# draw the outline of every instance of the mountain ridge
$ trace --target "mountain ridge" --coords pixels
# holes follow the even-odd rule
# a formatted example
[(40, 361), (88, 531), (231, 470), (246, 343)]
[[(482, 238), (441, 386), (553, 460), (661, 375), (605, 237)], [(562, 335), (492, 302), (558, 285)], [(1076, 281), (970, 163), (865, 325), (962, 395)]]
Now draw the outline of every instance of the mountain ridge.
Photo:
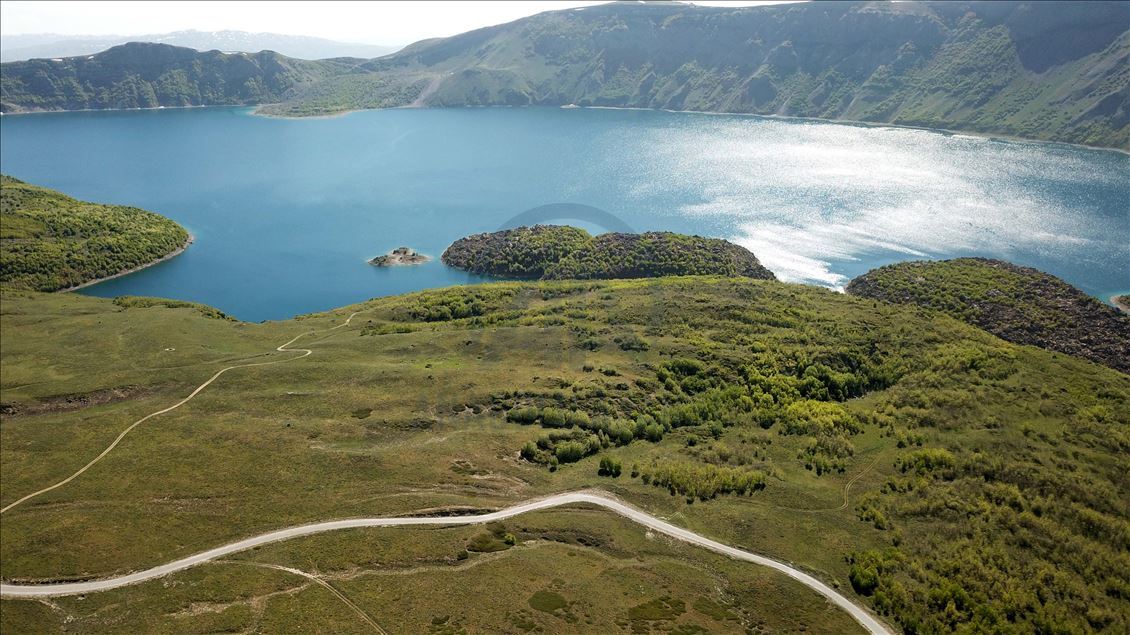
[(15, 43), (4, 47), (0, 55), (0, 61), (8, 62), (93, 55), (111, 47), (132, 42), (158, 43), (192, 48), (201, 52), (215, 50), (252, 53), (264, 50), (273, 50), (288, 56), (301, 59), (328, 59), (340, 57), (375, 58), (395, 51), (399, 47), (339, 41), (309, 36), (234, 30), (207, 31), (188, 29), (159, 34), (94, 36), (53, 34), (49, 33), (8, 36), (4, 39)]
[(134, 42), (113, 47), (95, 55), (50, 60), (40, 59), (4, 64), (0, 88), (0, 112), (13, 112), (194, 106), (207, 105), (256, 105), (281, 100), (290, 89), (302, 84), (345, 72), (357, 62), (348, 58), (316, 61), (298, 60), (270, 51), (246, 53), (199, 52), (191, 48), (149, 43)]
[[(285, 61), (294, 68), (317, 63), (319, 70), (279, 81), (267, 71), (257, 81), (273, 84), (273, 89), (212, 97), (203, 91), (196, 105), (258, 104), (262, 113), (279, 116), (324, 115), (358, 109), (413, 106), (602, 106), (756, 114), (919, 127), (1130, 149), (1130, 4), (1114, 2), (1081, 3), (971, 2), (949, 3), (815, 3), (733, 8), (667, 4), (610, 4), (537, 14), (517, 21), (412, 44), (396, 53), (370, 60)], [(134, 67), (119, 68), (119, 81), (105, 87), (71, 59), (4, 64), (2, 112), (74, 109), (72, 94), (116, 90)], [(113, 102), (86, 99), (96, 108)], [(88, 89), (75, 91), (74, 81)]]

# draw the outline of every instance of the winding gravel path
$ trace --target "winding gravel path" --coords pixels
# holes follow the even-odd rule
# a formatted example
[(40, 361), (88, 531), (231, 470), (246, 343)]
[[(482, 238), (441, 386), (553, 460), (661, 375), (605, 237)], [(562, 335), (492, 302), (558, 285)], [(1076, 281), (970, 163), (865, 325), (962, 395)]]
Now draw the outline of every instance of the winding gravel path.
[(35, 598), (84, 594), (122, 587), (165, 576), (219, 558), (265, 544), (326, 532), (352, 528), (418, 526), (451, 526), (477, 524), (506, 519), (526, 513), (570, 504), (587, 503), (612, 511), (648, 528), (679, 540), (740, 560), (772, 568), (812, 589), (848, 613), (872, 635), (890, 635), (894, 632), (878, 621), (870, 612), (814, 577), (777, 560), (723, 544), (669, 523), (643, 511), (623, 503), (599, 491), (580, 491), (559, 494), (528, 502), (487, 514), (451, 517), (407, 517), (365, 518), (324, 522), (283, 529), (228, 544), (166, 564), (114, 578), (74, 583), (34, 585), (0, 584), (0, 596), (14, 598)]

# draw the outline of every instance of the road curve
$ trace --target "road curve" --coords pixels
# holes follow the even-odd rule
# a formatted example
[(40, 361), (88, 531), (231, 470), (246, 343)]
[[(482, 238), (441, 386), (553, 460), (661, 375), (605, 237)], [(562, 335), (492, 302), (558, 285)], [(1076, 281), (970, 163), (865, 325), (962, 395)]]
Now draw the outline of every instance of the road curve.
[(114, 578), (74, 583), (34, 585), (0, 584), (0, 597), (15, 598), (36, 598), (85, 594), (117, 588), (165, 576), (218, 558), (266, 544), (319, 533), (353, 528), (415, 526), (451, 526), (477, 524), (506, 519), (526, 513), (570, 504), (587, 503), (607, 509), (655, 531), (736, 559), (772, 568), (807, 586), (847, 612), (872, 635), (892, 635), (893, 631), (874, 618), (870, 612), (814, 577), (780, 561), (720, 543), (683, 528), (678, 527), (598, 491), (579, 491), (559, 494), (521, 504), (487, 514), (451, 517), (409, 517), (363, 518), (315, 523), (275, 531), (231, 543), (166, 564)]
[[(287, 348), (300, 338), (314, 332), (308, 331), (297, 336), (274, 349), (279, 352), (299, 352), (303, 354), (288, 358), (229, 366), (218, 371), (184, 398), (173, 405), (149, 414), (135, 421), (121, 432), (108, 447), (72, 475), (54, 484), (24, 496), (0, 509), (0, 515), (31, 499), (63, 486), (81, 475), (105, 457), (128, 435), (139, 425), (152, 418), (177, 409), (194, 398), (223, 374), (234, 369), (271, 365), (293, 361), (310, 355), (314, 352), (309, 349)], [(341, 324), (325, 330), (332, 331), (347, 326), (359, 312), (354, 312)]]

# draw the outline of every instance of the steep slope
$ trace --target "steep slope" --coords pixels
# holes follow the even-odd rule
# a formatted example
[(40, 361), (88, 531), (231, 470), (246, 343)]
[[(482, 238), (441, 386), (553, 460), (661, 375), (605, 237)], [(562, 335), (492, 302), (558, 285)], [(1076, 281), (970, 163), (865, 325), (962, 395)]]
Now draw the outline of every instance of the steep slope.
[(2, 64), (0, 78), (0, 108), (4, 113), (47, 110), (113, 109), (189, 106), (261, 104), (280, 100), (292, 88), (347, 71), (357, 61), (341, 60), (306, 61), (293, 59), (268, 51), (253, 54), (210, 52), (199, 52), (189, 48), (136, 42), (117, 46), (96, 55), (58, 59), (40, 59)]
[(852, 280), (846, 289), (849, 294), (903, 304), (914, 304), (939, 310), (984, 329), (1008, 341), (1031, 345), (1085, 358), (1130, 374), (1130, 318), (1055, 277), (1031, 268), (1021, 267), (1002, 261), (978, 258), (964, 258), (937, 262), (905, 262), (878, 268)]
[(685, 6), (679, 4), (611, 5), (545, 13), (512, 23), (419, 43), (365, 66), (382, 76), (431, 77), (436, 83), (423, 103), (430, 106), (568, 104), (770, 114), (928, 126), (1130, 148), (1130, 4), (1111, 2), (1079, 3), (830, 3), (814, 3), (735, 9)]
[(52, 190), (24, 183), (11, 177), (0, 175), (0, 283), (47, 292), (63, 289), (147, 265), (176, 253), (188, 245), (189, 234), (175, 222), (152, 212), (130, 207), (105, 205), (79, 201)]
[(545, 105), (590, 105), (749, 113), (927, 126), (1130, 149), (1130, 5), (1124, 2), (901, 2), (811, 2), (799, 4), (742, 8), (699, 7), (677, 3), (619, 3), (547, 13), (450, 37), (423, 41), (354, 69), (348, 62), (302, 62), (267, 53), (236, 59), (216, 53), (200, 54), (194, 71), (146, 86), (179, 66), (154, 71), (146, 56), (96, 55), (89, 65), (75, 59), (23, 62), (3, 65), (3, 111), (238, 103), (287, 102), (264, 109), (267, 113), (296, 116), (392, 106)]

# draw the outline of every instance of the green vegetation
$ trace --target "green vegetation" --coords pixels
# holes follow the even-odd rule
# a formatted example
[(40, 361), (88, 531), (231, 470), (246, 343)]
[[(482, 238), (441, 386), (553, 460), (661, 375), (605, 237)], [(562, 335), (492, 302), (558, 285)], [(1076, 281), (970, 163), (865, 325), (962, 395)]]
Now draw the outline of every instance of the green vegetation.
[(212, 307), (198, 303), (160, 298), (137, 296), (119, 296), (113, 299), (114, 304), (125, 309), (136, 308), (164, 307), (173, 309), (178, 308), (191, 308), (210, 318), (234, 321), (236, 319)]
[(618, 478), (622, 472), (622, 466), (619, 460), (607, 456), (601, 458), (598, 470), (598, 474), (602, 476), (606, 476), (614, 478)]
[(418, 79), (411, 76), (402, 77), (393, 75), (365, 73), (334, 76), (303, 87), (301, 100), (267, 104), (256, 110), (260, 114), (287, 117), (303, 117), (331, 115), (353, 110), (398, 107), (412, 103), (431, 82), (427, 79)]
[(542, 590), (534, 593), (530, 598), (528, 602), (531, 608), (548, 613), (552, 613), (555, 611), (566, 608), (568, 605), (564, 598), (560, 595), (551, 591), (546, 591)]
[(79, 201), (52, 190), (27, 184), (8, 176), (0, 176), (0, 283), (42, 291), (60, 290), (150, 264), (185, 247), (189, 239), (188, 233), (173, 221), (148, 211), (130, 207), (104, 205)]
[(486, 526), (486, 531), (482, 531), (474, 535), (468, 542), (466, 546), (466, 552), (487, 553), (507, 550), (516, 544), (516, 537), (512, 534), (507, 532), (505, 525), (501, 523), (491, 523)]
[[(218, 369), (237, 363), (291, 358), (274, 348), (296, 336), (314, 353), (293, 362), (231, 370), (184, 407), (142, 424), (100, 463), (70, 483), (8, 511), (0, 524), (0, 576), (9, 581), (88, 578), (147, 567), (269, 529), (331, 518), (481, 512), (556, 491), (599, 486), (680, 526), (796, 564), (861, 599), (908, 633), (1123, 631), (1127, 628), (1130, 514), (1125, 456), (1130, 447), (1130, 376), (1085, 360), (1009, 342), (935, 311), (766, 280), (696, 276), (607, 281), (514, 282), (426, 291), (290, 321), (249, 324), (210, 318), (193, 306), (3, 289), (0, 368), (2, 505), (68, 476), (99, 452), (130, 422), (181, 399)], [(137, 587), (56, 601), (60, 612), (33, 602), (4, 600), (3, 631), (44, 631), (63, 623), (109, 631), (276, 630), (314, 622), (357, 629), (363, 622), (323, 586), (252, 562), (316, 571), (386, 628), (411, 632), (475, 632), (500, 623), (518, 630), (768, 630), (847, 631), (846, 615), (768, 571), (657, 539), (604, 512), (577, 507), (481, 527), (347, 531), (273, 545)], [(352, 311), (360, 311), (348, 326), (330, 331)]]
[(1130, 10), (1121, 2), (1030, 3), (1018, 2), (936, 2), (890, 3), (847, 2), (746, 8), (689, 6), (675, 3), (615, 3), (578, 10), (555, 11), (450, 37), (426, 40), (379, 59), (303, 61), (268, 52), (232, 55), (151, 44), (128, 44), (91, 57), (4, 63), (0, 101), (3, 111), (225, 104), (267, 104), (263, 113), (291, 116), (321, 115), (358, 109), (405, 106), (582, 105), (766, 114), (929, 127), (1130, 149), (1130, 123), (1124, 98), (1130, 84)]
[(963, 258), (937, 262), (906, 262), (875, 269), (851, 281), (847, 293), (886, 301), (919, 305), (938, 310), (980, 327), (1006, 340), (1078, 356), (1130, 373), (1130, 318), (1055, 277), (1031, 268), (1019, 267), (1006, 262), (979, 258)]
[(474, 235), (458, 240), (446, 249), (441, 260), (446, 264), (475, 273), (520, 279), (538, 279), (543, 277), (548, 269), (568, 255), (591, 241), (591, 236), (582, 229), (566, 226), (536, 225), (532, 227), (524, 227)]
[(675, 600), (669, 597), (660, 597), (631, 608), (628, 614), (633, 621), (650, 621), (671, 620), (686, 612), (685, 603), (680, 600)]
[[(442, 259), (445, 264), (477, 273), (518, 279), (622, 279), (685, 275), (718, 275), (773, 279), (773, 274), (762, 266), (748, 250), (724, 240), (662, 232), (650, 232), (642, 234), (608, 233), (593, 237), (581, 229), (565, 226), (538, 225), (470, 236), (457, 240), (444, 252)], [(617, 343), (625, 350), (639, 349), (647, 344), (633, 335)]]
[(242, 53), (200, 52), (193, 49), (153, 43), (133, 42), (113, 47), (96, 55), (51, 59), (35, 59), (3, 64), (0, 79), (0, 110), (5, 113), (50, 110), (115, 109), (219, 105), (251, 105), (277, 102), (297, 87), (349, 71), (354, 64), (347, 60), (308, 61), (290, 58), (271, 51), (252, 54)]
[(719, 494), (731, 494), (746, 495), (765, 488), (765, 475), (759, 471), (749, 471), (706, 464), (678, 463), (662, 463), (650, 469), (645, 468), (641, 475), (642, 482), (658, 487), (665, 488), (673, 495), (677, 494), (685, 496), (689, 504), (696, 498), (704, 501), (715, 498)]
[(679, 275), (712, 275), (741, 276), (764, 279), (774, 279), (773, 274), (762, 266), (748, 250), (724, 240), (677, 234), (670, 232), (650, 232), (641, 234), (608, 233), (597, 236), (567, 255), (546, 271), (545, 279), (616, 279)]
[[(472, 554), (463, 561), (452, 555), (479, 529), (472, 527), (408, 530), (374, 529), (327, 534), (274, 545), (159, 580), (104, 593), (51, 599), (54, 608), (35, 601), (0, 601), (0, 629), (9, 634), (61, 631), (134, 635), (138, 633), (294, 632), (373, 633), (372, 627), (331, 592), (296, 575), (260, 565), (280, 565), (319, 574), (389, 633), (482, 633), (629, 632), (638, 624), (645, 633), (648, 625), (686, 632), (863, 633), (850, 617), (822, 600), (804, 601), (810, 592), (782, 574), (668, 541), (648, 539), (642, 530), (609, 514), (582, 509), (543, 511), (522, 517), (516, 531), (524, 546), (490, 554)], [(678, 606), (681, 610), (636, 610), (651, 601)]]

